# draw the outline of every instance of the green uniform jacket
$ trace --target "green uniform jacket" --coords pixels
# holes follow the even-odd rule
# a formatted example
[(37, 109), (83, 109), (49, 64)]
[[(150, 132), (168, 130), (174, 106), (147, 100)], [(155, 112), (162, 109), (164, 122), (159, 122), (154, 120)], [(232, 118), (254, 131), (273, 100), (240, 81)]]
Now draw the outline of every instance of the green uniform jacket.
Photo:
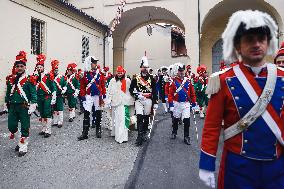
[(71, 76), (68, 77), (68, 75), (66, 79), (67, 81), (67, 89), (66, 93), (67, 95), (74, 94), (75, 92), (75, 90), (79, 90), (80, 89), (80, 85), (79, 78), (78, 79), (75, 75), (71, 75)]
[[(32, 76), (24, 75), (19, 79), (18, 85), (20, 85), (24, 93), (23, 93), (21, 93), (21, 91), (18, 86), (13, 86), (13, 84), (16, 78), (16, 76), (10, 76), (7, 80), (7, 87), (5, 99), (5, 102), (8, 104), (24, 103), (37, 103), (36, 84), (35, 80)], [(27, 98), (28, 102), (26, 102), (26, 99), (25, 100), (24, 95), (25, 93), (26, 98)]]
[[(51, 97), (53, 92), (56, 91), (56, 86), (54, 81), (54, 77), (53, 74), (47, 73), (42, 73), (42, 78), (40, 78), (38, 74), (33, 75), (36, 77), (37, 83), (37, 93), (38, 97), (46, 97), (47, 95)], [(41, 82), (41, 81), (44, 82), (47, 87), (47, 89)]]
[(67, 83), (64, 76), (60, 75), (56, 76), (55, 75), (54, 81), (57, 93), (57, 96), (59, 96), (63, 94), (61, 93), (63, 88), (66, 87), (67, 87)]

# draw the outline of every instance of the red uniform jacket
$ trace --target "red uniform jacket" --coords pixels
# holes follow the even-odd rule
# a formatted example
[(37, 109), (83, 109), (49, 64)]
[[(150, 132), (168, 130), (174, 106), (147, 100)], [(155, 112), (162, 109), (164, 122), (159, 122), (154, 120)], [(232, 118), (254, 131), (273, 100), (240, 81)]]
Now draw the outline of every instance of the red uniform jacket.
[[(224, 128), (226, 129), (238, 121), (251, 109), (254, 104), (250, 100), (246, 91), (240, 83), (233, 70), (234, 69), (230, 69), (219, 76), (220, 78), (221, 89), (215, 94), (211, 96), (208, 107), (202, 136), (201, 151), (199, 167), (206, 170), (215, 171), (215, 162), (219, 139), (222, 128), (222, 122), (224, 119)], [(268, 126), (260, 116), (247, 130), (229, 139), (224, 142), (224, 151), (229, 151), (243, 156), (248, 158), (262, 160), (270, 160), (278, 158), (282, 152), (282, 147)], [(283, 105), (284, 87), (284, 71), (279, 69), (278, 68), (276, 87), (269, 105), (267, 109), (271, 114), (273, 118), (276, 122), (284, 139), (284, 110)], [(240, 68), (247, 78), (258, 95), (261, 94), (267, 79), (267, 68), (263, 69), (257, 77), (250, 68), (240, 63)]]

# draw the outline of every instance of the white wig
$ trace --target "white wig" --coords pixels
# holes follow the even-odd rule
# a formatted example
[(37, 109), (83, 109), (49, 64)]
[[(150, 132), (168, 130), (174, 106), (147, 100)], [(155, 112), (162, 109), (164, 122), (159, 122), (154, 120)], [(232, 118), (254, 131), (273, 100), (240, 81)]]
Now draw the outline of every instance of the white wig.
[(245, 29), (248, 30), (252, 28), (256, 28), (266, 26), (270, 29), (271, 37), (272, 37), (270, 42), (269, 47), (267, 54), (270, 55), (276, 54), (275, 53), (278, 47), (277, 42), (277, 32), (278, 28), (275, 22), (271, 16), (266, 13), (255, 10), (256, 11), (250, 10), (244, 10), (246, 11), (241, 10), (243, 11), (238, 11), (233, 14), (230, 18), (226, 28), (223, 34), (222, 33), (223, 45), (223, 52), (224, 60), (229, 63), (230, 63), (234, 62), (238, 60), (238, 55), (235, 49), (234, 44), (234, 38), (238, 29), (242, 22), (245, 26)]
[(93, 56), (89, 56), (85, 59), (84, 64), (84, 71), (91, 71), (92, 67), (91, 69), (91, 64), (96, 61), (97, 61), (99, 60), (95, 57)]
[(185, 65), (179, 62), (177, 63), (175, 63), (173, 67), (172, 72), (173, 76), (176, 76), (178, 73), (179, 68), (185, 67), (183, 66)]

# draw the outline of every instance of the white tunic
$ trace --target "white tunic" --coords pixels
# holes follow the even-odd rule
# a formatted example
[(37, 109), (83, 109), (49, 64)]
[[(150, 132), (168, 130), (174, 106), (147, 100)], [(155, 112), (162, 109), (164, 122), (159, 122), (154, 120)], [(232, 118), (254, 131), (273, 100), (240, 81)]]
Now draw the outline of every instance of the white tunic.
[(121, 86), (122, 84), (120, 80), (118, 81), (114, 78), (110, 81), (107, 93), (107, 103), (111, 105), (112, 113), (112, 135), (116, 136), (115, 137), (115, 140), (119, 143), (121, 143), (125, 141), (128, 141), (128, 129), (125, 124), (125, 106), (133, 106), (134, 104), (134, 100), (129, 91), (130, 83), (131, 83), (130, 79), (126, 78), (126, 93), (125, 93), (121, 90)]

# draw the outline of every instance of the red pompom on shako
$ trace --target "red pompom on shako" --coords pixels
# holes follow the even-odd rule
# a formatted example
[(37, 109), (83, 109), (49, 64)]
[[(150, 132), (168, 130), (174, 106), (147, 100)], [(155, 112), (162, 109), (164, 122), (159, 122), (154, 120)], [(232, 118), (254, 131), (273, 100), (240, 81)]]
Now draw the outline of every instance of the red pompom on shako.
[(45, 60), (46, 60), (46, 56), (44, 54), (41, 54), (37, 55), (37, 59), (36, 57), (37, 62), (36, 66), (40, 65), (44, 66)]
[(52, 60), (51, 63), (52, 70), (58, 69), (59, 67), (59, 61), (57, 60)]
[(14, 65), (21, 64), (25, 65), (26, 66), (27, 59), (26, 56), (27, 53), (24, 51), (20, 51), (16, 57), (16, 61), (15, 61)]

